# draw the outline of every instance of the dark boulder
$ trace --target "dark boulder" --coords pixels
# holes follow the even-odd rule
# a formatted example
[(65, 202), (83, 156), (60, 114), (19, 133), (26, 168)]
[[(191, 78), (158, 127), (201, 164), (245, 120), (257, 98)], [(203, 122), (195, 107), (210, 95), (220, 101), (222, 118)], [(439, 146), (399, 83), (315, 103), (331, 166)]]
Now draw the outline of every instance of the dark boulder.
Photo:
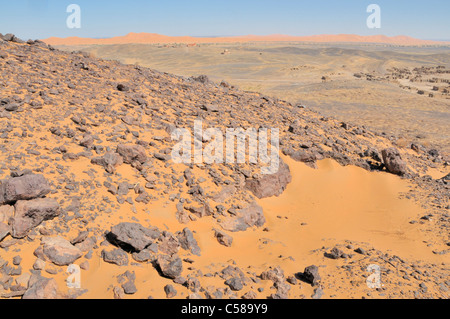
[(260, 199), (275, 196), (281, 195), (291, 181), (292, 178), (290, 173), (289, 166), (280, 159), (279, 169), (277, 173), (273, 174), (264, 175), (264, 174), (257, 178), (251, 178), (246, 180), (245, 188), (251, 191), (254, 195)]
[(390, 148), (382, 150), (382, 153), (383, 161), (386, 167), (387, 171), (393, 174), (399, 175), (403, 175), (407, 173), (407, 166), (405, 162), (403, 161), (399, 152), (396, 148)]

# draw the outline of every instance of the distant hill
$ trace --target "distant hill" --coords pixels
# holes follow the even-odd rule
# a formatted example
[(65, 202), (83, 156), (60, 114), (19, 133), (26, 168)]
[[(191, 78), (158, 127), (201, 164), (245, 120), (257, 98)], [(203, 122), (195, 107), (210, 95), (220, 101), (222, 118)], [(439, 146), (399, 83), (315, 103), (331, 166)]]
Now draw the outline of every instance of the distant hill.
[(327, 43), (373, 43), (403, 45), (423, 45), (446, 44), (443, 42), (417, 39), (406, 36), (398, 36), (390, 37), (382, 35), (364, 36), (349, 34), (304, 36), (274, 35), (258, 36), (254, 35), (227, 37), (202, 37), (180, 36), (168, 36), (151, 33), (130, 33), (124, 36), (101, 39), (73, 37), (63, 38), (52, 37), (44, 40), (43, 41), (51, 45), (81, 45), (104, 44), (119, 44), (138, 43), (143, 44), (166, 43), (221, 43), (266, 42), (304, 42)]

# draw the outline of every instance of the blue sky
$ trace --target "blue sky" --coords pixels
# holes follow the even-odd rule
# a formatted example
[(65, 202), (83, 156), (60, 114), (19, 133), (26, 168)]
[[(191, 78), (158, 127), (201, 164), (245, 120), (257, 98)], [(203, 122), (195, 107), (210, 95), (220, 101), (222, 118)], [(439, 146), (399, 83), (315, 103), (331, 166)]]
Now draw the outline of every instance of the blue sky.
[[(130, 32), (148, 32), (168, 35), (213, 36), (285, 34), (294, 35), (306, 35), (350, 33), (364, 35), (382, 34), (390, 36), (405, 35), (423, 39), (450, 39), (450, 1), (446, 0), (317, 0), (162, 0), (158, 1), (130, 0), (126, 1), (104, 0), (0, 0), (0, 33), (14, 33), (22, 38), (46, 38), (52, 36), (108, 37), (124, 35)], [(67, 6), (73, 3), (81, 7), (81, 29), (68, 29), (65, 21), (69, 15), (66, 11)], [(366, 11), (367, 6), (374, 3), (381, 7), (381, 29), (367, 29), (366, 20), (369, 15)]]

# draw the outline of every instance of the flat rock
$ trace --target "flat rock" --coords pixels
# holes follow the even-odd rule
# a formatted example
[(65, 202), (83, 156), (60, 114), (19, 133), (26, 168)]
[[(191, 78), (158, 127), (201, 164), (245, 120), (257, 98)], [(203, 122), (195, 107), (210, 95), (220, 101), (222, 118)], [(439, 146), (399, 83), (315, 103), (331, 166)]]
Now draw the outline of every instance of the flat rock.
[(78, 248), (74, 246), (67, 240), (61, 237), (57, 236), (57, 237), (42, 237), (43, 251), (45, 257), (55, 264), (59, 266), (64, 266), (69, 265), (73, 263), (82, 256), (82, 251)]
[(128, 265), (129, 260), (128, 257), (127, 253), (126, 253), (122, 250), (118, 248), (110, 251), (102, 250), (101, 255), (104, 261), (110, 263), (115, 264), (119, 266), (124, 266)]
[(134, 252), (138, 252), (143, 250), (152, 244), (156, 239), (160, 237), (160, 231), (156, 228), (147, 228), (139, 224), (135, 223), (122, 223), (113, 227), (111, 231), (107, 235), (107, 239), (113, 244), (119, 246), (127, 251)]
[(234, 232), (244, 231), (253, 226), (260, 227), (264, 225), (266, 221), (263, 213), (263, 209), (255, 202), (253, 202), (244, 208), (236, 210), (236, 217), (229, 217), (225, 218), (220, 222), (220, 226), (225, 230), (229, 231)]
[[(0, 204), (13, 203), (19, 200), (26, 200), (43, 197), (48, 194), (51, 190), (48, 182), (45, 177), (41, 175), (30, 174), (18, 177), (17, 177), (2, 181), (0, 186), (0, 190), (3, 194), (3, 200)], [(0, 201), (2, 200), (2, 197), (0, 197)]]

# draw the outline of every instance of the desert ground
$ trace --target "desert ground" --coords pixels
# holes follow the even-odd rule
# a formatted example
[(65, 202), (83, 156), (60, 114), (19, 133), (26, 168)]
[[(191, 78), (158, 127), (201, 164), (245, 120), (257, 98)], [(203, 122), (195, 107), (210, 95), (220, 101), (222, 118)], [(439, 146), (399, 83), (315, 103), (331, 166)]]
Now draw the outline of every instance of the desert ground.
[[(434, 97), (415, 92), (392, 79), (367, 80), (369, 74), (376, 78), (402, 73), (401, 68), (432, 67), (433, 76), (446, 77), (436, 66), (448, 66), (448, 51), (444, 48), (389, 48), (370, 46), (365, 49), (264, 45), (206, 45), (201, 47), (141, 45), (56, 48), (39, 41), (24, 41), (7, 35), (0, 39), (0, 298), (89, 298), (276, 299), (365, 298), (372, 299), (449, 298), (449, 171), (448, 162), (448, 100), (445, 92), (435, 91), (425, 82), (409, 84), (419, 90), (434, 92)], [(170, 137), (176, 128), (191, 128), (199, 117), (205, 127), (218, 127), (222, 132), (231, 127), (280, 128), (280, 170), (267, 176), (260, 173), (261, 164), (175, 163), (170, 155), (175, 142)], [(68, 287), (70, 265), (79, 266), (80, 287)], [(380, 286), (373, 288), (368, 285), (371, 264), (380, 268)], [(197, 135), (191, 142), (204, 141)]]
[(448, 153), (450, 149), (450, 83), (450, 45), (407, 46), (363, 43), (318, 43), (314, 44), (293, 42), (279, 43), (190, 44), (126, 44), (57, 46), (64, 50), (82, 50), (101, 58), (118, 60), (124, 63), (144, 66), (188, 77), (205, 74), (217, 83), (224, 80), (246, 91), (260, 92), (297, 104), (303, 105), (324, 115), (367, 127), (378, 132), (397, 136), (406, 143), (414, 142), (437, 148)]

